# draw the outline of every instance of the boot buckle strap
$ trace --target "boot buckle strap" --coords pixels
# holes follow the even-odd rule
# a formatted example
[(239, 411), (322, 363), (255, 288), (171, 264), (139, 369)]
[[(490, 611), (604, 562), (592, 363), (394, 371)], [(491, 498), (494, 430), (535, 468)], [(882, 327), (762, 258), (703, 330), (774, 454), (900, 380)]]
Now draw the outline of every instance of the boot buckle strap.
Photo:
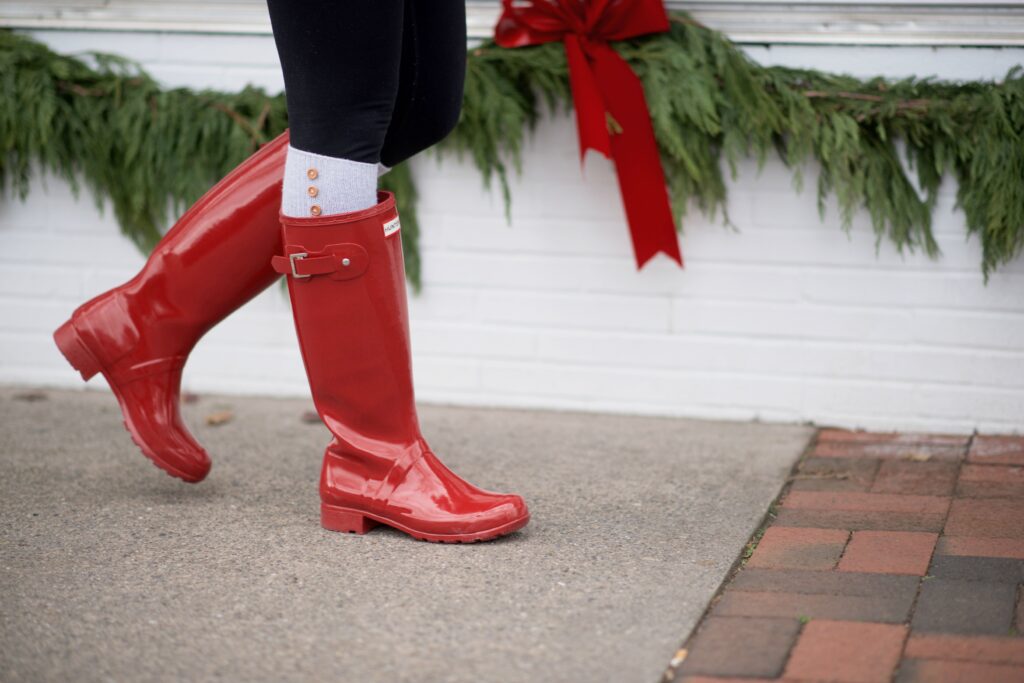
[(322, 251), (312, 251), (301, 245), (287, 245), (285, 256), (273, 256), (272, 267), (276, 272), (291, 276), (295, 279), (307, 280), (315, 276), (325, 275), (335, 280), (347, 280), (357, 278), (366, 271), (369, 261), (369, 254), (361, 245), (353, 243), (342, 243), (325, 246)]
[(288, 255), (292, 278), (308, 278), (312, 277), (312, 274), (301, 274), (296, 269), (296, 261), (299, 259), (303, 259), (308, 257), (308, 252), (296, 252)]

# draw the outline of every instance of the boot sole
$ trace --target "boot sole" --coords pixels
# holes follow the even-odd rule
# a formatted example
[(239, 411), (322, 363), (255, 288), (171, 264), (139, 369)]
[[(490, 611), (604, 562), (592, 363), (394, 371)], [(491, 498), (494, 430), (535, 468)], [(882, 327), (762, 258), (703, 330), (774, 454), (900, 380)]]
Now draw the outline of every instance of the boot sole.
[(168, 464), (149, 448), (145, 447), (137, 432), (124, 416), (126, 415), (123, 398), (117, 387), (87, 344), (75, 328), (73, 318), (62, 324), (53, 335), (56, 345), (69, 364), (87, 381), (100, 372), (103, 376), (118, 402), (122, 416), (122, 424), (137, 448), (160, 469), (169, 475), (180, 479), (188, 483), (197, 483), (206, 477), (206, 473), (196, 475), (184, 472)]
[(493, 528), (469, 534), (433, 534), (420, 532), (388, 519), (374, 514), (330, 504), (321, 503), (321, 526), (330, 531), (354, 533), (361, 535), (380, 525), (389, 526), (405, 533), (418, 540), (446, 543), (472, 543), (492, 540), (518, 530), (526, 525), (531, 518), (528, 513), (523, 517)]

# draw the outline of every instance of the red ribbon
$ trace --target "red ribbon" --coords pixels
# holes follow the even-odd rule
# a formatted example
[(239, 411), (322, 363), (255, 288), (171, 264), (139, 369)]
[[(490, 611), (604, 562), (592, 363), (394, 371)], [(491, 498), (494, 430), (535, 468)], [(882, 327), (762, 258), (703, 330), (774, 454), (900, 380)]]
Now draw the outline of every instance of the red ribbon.
[(659, 153), (641, 81), (608, 42), (669, 30), (669, 22), (661, 0), (503, 0), (503, 11), (495, 30), (495, 40), (499, 46), (511, 48), (557, 41), (564, 41), (576, 116), (582, 165), (587, 149), (595, 149), (613, 160), (631, 234), (638, 269), (660, 251), (682, 265), (682, 260)]

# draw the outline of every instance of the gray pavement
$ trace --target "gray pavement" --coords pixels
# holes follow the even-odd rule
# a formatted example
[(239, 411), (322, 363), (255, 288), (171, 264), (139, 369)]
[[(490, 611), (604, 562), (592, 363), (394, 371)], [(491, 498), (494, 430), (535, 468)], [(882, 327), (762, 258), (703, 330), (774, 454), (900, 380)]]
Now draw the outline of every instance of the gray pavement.
[[(421, 416), (427, 438), (451, 468), (482, 487), (517, 491), (527, 499), (534, 517), (526, 529), (498, 542), (469, 545), (427, 544), (381, 527), (364, 536), (327, 532), (318, 526), (317, 478), (326, 429), (300, 420), (307, 401), (207, 396), (186, 408), (187, 418), (216, 461), (209, 479), (193, 487), (168, 477), (137, 452), (122, 428), (115, 402), (107, 392), (29, 391), (0, 387), (0, 681), (147, 681), (630, 682), (655, 683), (763, 516), (812, 433), (808, 427), (570, 413), (423, 406)], [(230, 409), (236, 417), (222, 426), (205, 426), (205, 415)]]

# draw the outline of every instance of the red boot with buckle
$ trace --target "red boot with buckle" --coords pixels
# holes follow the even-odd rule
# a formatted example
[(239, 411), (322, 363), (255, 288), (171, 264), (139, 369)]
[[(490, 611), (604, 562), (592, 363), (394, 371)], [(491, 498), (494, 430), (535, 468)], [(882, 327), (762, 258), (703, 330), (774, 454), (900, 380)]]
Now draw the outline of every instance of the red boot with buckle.
[(94, 298), (80, 307), (53, 335), (60, 351), (85, 380), (102, 372), (119, 403), (127, 430), (144, 454), (165, 471), (188, 482), (200, 482), (210, 470), (210, 458), (185, 427), (178, 410), (181, 372), (190, 351), (205, 332), (279, 278), (269, 260), (281, 250), (279, 218), (281, 179), (288, 142), (287, 132), (261, 148), (200, 198), (156, 246), (140, 273), (130, 281)]
[(311, 218), (281, 217), (285, 250), (273, 263), (278, 272), (287, 274), (294, 319), (315, 406), (334, 439), (325, 452), (320, 484), (322, 525), (329, 530), (363, 533), (382, 523), (425, 541), (468, 542), (489, 540), (518, 530), (529, 522), (529, 511), (519, 495), (489, 492), (471, 485), (447, 469), (433, 453), (420, 432), (414, 400), (404, 271), (399, 220), (392, 193), (380, 192), (378, 205), (362, 211)]

